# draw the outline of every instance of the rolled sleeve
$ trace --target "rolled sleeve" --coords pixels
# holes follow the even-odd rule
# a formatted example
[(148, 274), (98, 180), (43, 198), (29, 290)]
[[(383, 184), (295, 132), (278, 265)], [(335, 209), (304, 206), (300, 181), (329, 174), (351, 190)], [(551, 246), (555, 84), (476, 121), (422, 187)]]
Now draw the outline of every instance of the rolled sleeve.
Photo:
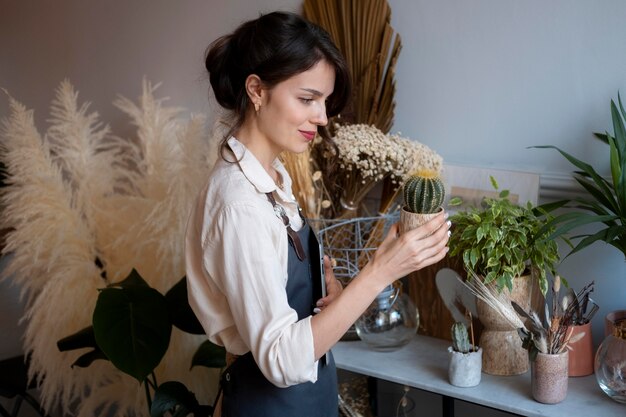
[[(310, 317), (299, 321), (296, 312), (289, 305), (285, 288), (286, 274), (280, 255), (288, 252), (285, 226), (274, 216), (270, 206), (258, 206), (253, 203), (231, 203), (222, 209), (217, 217), (212, 230), (208, 232), (203, 244), (203, 257), (204, 267), (226, 299), (236, 328), (244, 344), (248, 347), (265, 377), (276, 386), (285, 387), (305, 382), (315, 382), (317, 378), (317, 363), (314, 356), (314, 345)], [(259, 221), (260, 217), (272, 221)], [(214, 262), (215, 258), (223, 261)]]

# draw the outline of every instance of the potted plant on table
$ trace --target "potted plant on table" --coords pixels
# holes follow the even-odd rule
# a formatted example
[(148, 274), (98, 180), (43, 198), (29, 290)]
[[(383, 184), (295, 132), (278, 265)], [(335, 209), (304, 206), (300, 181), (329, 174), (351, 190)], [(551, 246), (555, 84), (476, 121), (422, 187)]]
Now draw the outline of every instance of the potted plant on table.
[[(606, 179), (591, 165), (579, 159), (555, 146), (538, 146), (534, 148), (548, 148), (555, 149), (573, 165), (578, 169), (573, 172), (573, 178), (588, 192), (583, 196), (572, 199), (563, 200), (544, 206), (549, 209), (565, 206), (574, 209), (555, 216), (547, 226), (555, 228), (552, 236), (560, 236), (568, 233), (584, 225), (595, 224), (600, 226), (600, 230), (575, 236), (579, 240), (567, 256), (571, 255), (598, 241), (604, 242), (618, 249), (626, 260), (626, 112), (618, 93), (618, 105), (611, 99), (611, 110), (613, 129), (613, 135), (607, 132), (603, 134), (595, 133), (595, 137), (609, 146), (610, 179)], [(626, 319), (626, 310), (620, 310), (606, 314), (606, 335), (612, 334), (614, 322)]]
[(448, 374), (450, 383), (455, 386), (460, 387), (470, 387), (478, 385), (481, 379), (482, 361), (482, 350), (474, 344), (474, 336), (471, 318), (470, 316), (470, 335), (468, 335), (468, 330), (466, 325), (461, 322), (457, 322), (452, 325), (451, 331), (452, 345), (448, 348), (450, 360)]
[[(481, 208), (473, 207), (466, 211), (459, 212), (451, 217), (453, 228), (449, 244), (451, 256), (460, 256), (466, 269), (475, 272), (492, 291), (504, 294), (526, 309), (530, 308), (533, 287), (538, 287), (543, 295), (547, 290), (547, 271), (555, 273), (555, 266), (559, 260), (558, 248), (555, 240), (546, 238), (551, 234), (551, 229), (545, 227), (545, 215), (549, 219), (550, 215), (535, 208), (530, 203), (525, 206), (519, 206), (510, 201), (508, 190), (499, 191), (499, 186), (494, 178), (490, 177), (493, 188), (499, 193), (497, 198), (484, 198)], [(485, 303), (478, 299), (477, 306), (479, 319), (485, 327), (481, 334), (479, 344), (483, 350), (483, 371), (490, 374), (501, 375), (512, 375), (524, 373), (528, 370), (527, 355), (516, 335), (516, 330), (507, 323)]]
[[(535, 311), (521, 306), (516, 302), (505, 299), (502, 293), (493, 293), (472, 270), (472, 277), (464, 283), (476, 297), (492, 307), (495, 313), (518, 332), (523, 347), (528, 353), (531, 364), (531, 382), (533, 399), (539, 402), (551, 404), (561, 402), (567, 394), (568, 378), (568, 352), (570, 345), (575, 343), (583, 337), (584, 333), (574, 334), (572, 325), (578, 308), (574, 299), (568, 296), (560, 297), (561, 278), (556, 274), (551, 290), (551, 303), (544, 302), (542, 306)], [(527, 322), (522, 321), (523, 317)]]
[[(579, 170), (573, 172), (574, 179), (586, 190), (586, 195), (569, 200), (563, 200), (555, 203), (549, 208), (565, 206), (573, 209), (557, 216), (547, 225), (554, 228), (553, 237), (566, 234), (582, 226), (595, 224), (601, 227), (597, 231), (581, 234), (575, 237), (580, 240), (567, 256), (571, 255), (598, 241), (604, 242), (618, 249), (626, 257), (626, 112), (618, 93), (618, 105), (611, 99), (611, 110), (613, 129), (613, 135), (607, 132), (603, 134), (596, 133), (594, 136), (609, 146), (609, 154), (610, 178), (605, 178), (591, 165), (554, 146), (539, 146), (535, 148), (551, 148), (556, 150)], [(610, 397), (623, 403), (626, 391), (626, 380), (623, 376), (626, 371), (626, 337), (621, 329), (626, 327), (626, 310), (616, 310), (608, 313), (605, 318), (605, 339), (597, 350), (595, 363), (596, 377), (601, 388)], [(607, 355), (608, 346), (620, 346)]]
[(573, 333), (576, 312), (578, 308), (576, 300), (566, 296), (562, 298), (559, 295), (561, 284), (561, 278), (557, 275), (554, 280), (551, 291), (551, 303), (545, 305), (543, 316), (540, 318), (539, 314), (525, 309), (514, 302), (511, 303), (515, 311), (522, 317), (528, 320), (529, 327), (518, 329), (524, 347), (528, 350), (531, 363), (531, 379), (532, 395), (535, 400), (542, 403), (553, 404), (563, 401), (567, 395), (569, 368), (569, 347), (584, 337), (585, 332)]

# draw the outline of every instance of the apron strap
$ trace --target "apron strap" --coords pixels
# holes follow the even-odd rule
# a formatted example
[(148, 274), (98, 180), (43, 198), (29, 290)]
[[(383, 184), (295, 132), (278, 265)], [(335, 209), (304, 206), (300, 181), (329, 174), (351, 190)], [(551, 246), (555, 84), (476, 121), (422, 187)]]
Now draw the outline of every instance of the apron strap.
[(306, 255), (299, 237), (297, 233), (292, 228), (288, 217), (283, 206), (277, 203), (272, 193), (270, 192), (265, 194), (272, 205), (275, 213), (278, 218), (282, 220), (286, 228), (288, 235), (290, 241), (294, 247), (298, 258), (302, 261), (302, 260), (306, 259)]

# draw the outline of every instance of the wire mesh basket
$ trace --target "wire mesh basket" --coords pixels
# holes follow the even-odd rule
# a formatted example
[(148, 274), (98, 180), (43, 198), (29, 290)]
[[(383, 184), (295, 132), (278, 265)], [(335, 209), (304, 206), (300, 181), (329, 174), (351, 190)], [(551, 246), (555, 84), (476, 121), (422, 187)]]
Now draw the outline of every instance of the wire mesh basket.
[(394, 213), (370, 217), (362, 217), (344, 220), (328, 219), (316, 219), (308, 220), (312, 228), (317, 231), (318, 238), (322, 244), (324, 253), (334, 259), (334, 272), (336, 277), (345, 284), (357, 274), (367, 263), (371, 258), (378, 246), (383, 240), (392, 224), (399, 220), (399, 211)]

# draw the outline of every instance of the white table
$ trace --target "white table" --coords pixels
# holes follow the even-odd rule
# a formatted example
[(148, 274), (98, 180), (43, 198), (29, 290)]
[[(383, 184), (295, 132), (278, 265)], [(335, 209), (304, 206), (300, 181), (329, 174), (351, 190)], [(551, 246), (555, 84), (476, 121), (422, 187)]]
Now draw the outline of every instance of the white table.
[(626, 405), (615, 402), (605, 395), (598, 386), (594, 375), (585, 377), (569, 378), (568, 395), (564, 401), (555, 405), (545, 405), (532, 400), (530, 384), (530, 372), (516, 376), (494, 376), (483, 373), (480, 385), (469, 388), (458, 388), (449, 384), (447, 375), (448, 359), (447, 348), (451, 342), (426, 336), (417, 335), (412, 342), (396, 351), (388, 352), (378, 352), (371, 349), (362, 341), (339, 342), (332, 350), (338, 368), (385, 380), (442, 395), (444, 399), (444, 415), (453, 415), (453, 400), (457, 399), (525, 416), (584, 417), (626, 417)]

